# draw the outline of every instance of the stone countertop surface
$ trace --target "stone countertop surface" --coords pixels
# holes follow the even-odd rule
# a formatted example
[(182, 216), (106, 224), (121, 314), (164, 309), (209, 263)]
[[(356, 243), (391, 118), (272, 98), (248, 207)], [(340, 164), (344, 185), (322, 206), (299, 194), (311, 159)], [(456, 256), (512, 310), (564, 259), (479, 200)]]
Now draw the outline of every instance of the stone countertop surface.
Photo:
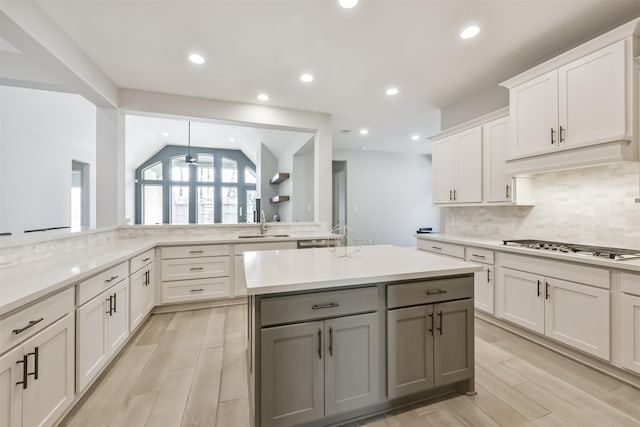
[(278, 242), (319, 239), (332, 239), (340, 237), (334, 234), (313, 232), (311, 233), (289, 233), (287, 237), (271, 237), (239, 238), (235, 235), (219, 235), (214, 237), (184, 236), (148, 238), (120, 239), (110, 243), (85, 249), (67, 252), (0, 268), (0, 316), (1, 316), (90, 277), (152, 248), (163, 246), (210, 244), (230, 244)]
[(364, 284), (412, 280), (473, 273), (483, 269), (479, 265), (452, 259), (448, 259), (411, 248), (406, 248), (390, 245), (362, 246), (361, 252), (351, 253), (349, 258), (336, 256), (341, 253), (339, 248), (335, 253), (326, 248), (309, 249), (304, 251), (290, 250), (277, 250), (254, 252), (245, 252), (244, 263), (248, 295), (262, 295), (286, 292), (327, 289)]
[(487, 239), (448, 234), (417, 234), (416, 239), (434, 241), (490, 249), (502, 252), (541, 257), (570, 262), (586, 264), (609, 268), (613, 269), (640, 272), (640, 258), (617, 261), (593, 256), (561, 253), (555, 251), (534, 249), (505, 245), (502, 240)]

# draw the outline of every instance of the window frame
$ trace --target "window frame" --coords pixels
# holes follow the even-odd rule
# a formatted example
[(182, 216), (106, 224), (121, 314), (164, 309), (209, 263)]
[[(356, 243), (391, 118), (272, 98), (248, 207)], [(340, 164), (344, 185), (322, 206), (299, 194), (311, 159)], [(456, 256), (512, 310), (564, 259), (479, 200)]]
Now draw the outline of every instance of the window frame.
[[(189, 187), (189, 224), (196, 224), (197, 218), (196, 205), (197, 187), (201, 186), (214, 187), (214, 224), (220, 224), (222, 220), (222, 187), (237, 187), (238, 199), (238, 213), (237, 217), (238, 223), (247, 223), (247, 218), (246, 194), (247, 190), (256, 190), (256, 184), (245, 183), (244, 168), (247, 167), (256, 173), (256, 166), (242, 151), (236, 150), (201, 147), (191, 147), (191, 153), (195, 158), (199, 154), (209, 154), (214, 156), (214, 182), (205, 182), (197, 181), (197, 166), (189, 168), (189, 181), (173, 181), (171, 174), (171, 162), (173, 158), (187, 155), (187, 146), (167, 145), (144, 162), (135, 169), (135, 224), (142, 224), (142, 205), (143, 185), (162, 185), (163, 199), (163, 207), (162, 224), (171, 224), (170, 201), (171, 186), (177, 185)], [(222, 171), (221, 166), (223, 157), (237, 162), (238, 171), (236, 183), (222, 182)], [(143, 171), (156, 163), (162, 163), (162, 180), (144, 180)]]

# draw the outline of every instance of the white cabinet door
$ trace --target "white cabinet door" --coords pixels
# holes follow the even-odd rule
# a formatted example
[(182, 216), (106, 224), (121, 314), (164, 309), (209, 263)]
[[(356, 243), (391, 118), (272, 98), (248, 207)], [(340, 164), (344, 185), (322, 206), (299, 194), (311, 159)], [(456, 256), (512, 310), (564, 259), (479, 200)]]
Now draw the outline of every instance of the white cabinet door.
[(147, 315), (152, 309), (154, 305), (155, 291), (155, 272), (154, 263), (151, 263), (147, 268), (147, 277), (146, 284), (143, 290), (142, 299), (142, 309), (143, 317)]
[(233, 296), (237, 297), (240, 296), (247, 296), (246, 281), (243, 260), (243, 256), (234, 256), (234, 273)]
[(109, 290), (107, 294), (113, 297), (112, 302), (111, 313), (107, 319), (108, 323), (107, 340), (107, 344), (110, 356), (115, 353), (118, 349), (126, 340), (129, 335), (129, 284), (128, 280), (124, 280)]
[(29, 374), (27, 388), (22, 390), (22, 427), (45, 427), (52, 426), (65, 411), (74, 399), (74, 366), (75, 362), (74, 351), (75, 347), (74, 336), (75, 315), (69, 314), (26, 342), (23, 348), (27, 355)]
[(608, 47), (581, 58), (559, 69), (559, 123), (562, 128), (560, 137), (561, 145), (576, 145), (603, 140), (611, 139), (625, 135), (627, 127), (625, 65), (625, 45), (626, 41), (622, 40)]
[(483, 125), (483, 138), (482, 142), (483, 150), (483, 161), (484, 201), (489, 202), (500, 202), (511, 201), (513, 192), (511, 180), (510, 176), (505, 175), (505, 161), (508, 157), (509, 153), (509, 118), (505, 117)]
[(479, 126), (455, 135), (455, 159), (454, 200), (457, 203), (463, 203), (482, 202), (482, 128)]
[(501, 291), (499, 297), (501, 300), (499, 305), (501, 313), (501, 317), (516, 324), (542, 334), (545, 332), (544, 323), (545, 319), (544, 280), (542, 276), (501, 267), (499, 271), (500, 275), (500, 285)]
[(555, 70), (520, 85), (510, 90), (511, 143), (511, 150), (510, 155), (514, 156), (547, 151), (557, 147), (558, 135), (558, 72)]
[(129, 306), (130, 330), (133, 331), (141, 322), (145, 315), (144, 310), (145, 288), (147, 288), (147, 268), (139, 271), (130, 276), (130, 302)]
[(559, 341), (606, 360), (610, 360), (610, 291), (556, 279), (545, 278), (545, 335)]
[(492, 266), (484, 265), (482, 271), (474, 273), (475, 276), (474, 281), (474, 300), (475, 308), (490, 314), (494, 314), (494, 267)]
[(77, 384), (79, 393), (85, 389), (85, 388), (102, 369), (107, 363), (109, 356), (109, 349), (107, 343), (107, 323), (109, 308), (109, 293), (105, 292), (83, 306), (77, 310), (78, 325), (77, 326), (77, 353), (78, 357), (77, 370)]
[(433, 164), (433, 203), (451, 203), (453, 199), (454, 180), (455, 174), (454, 166), (455, 162), (455, 143), (452, 137), (433, 142), (432, 154)]
[(0, 357), (0, 426), (6, 427), (13, 426), (19, 426), (21, 422), (22, 392), (23, 386), (16, 383), (24, 380), (24, 372), (23, 367), (24, 359), (23, 348), (21, 346)]
[(621, 338), (621, 360), (622, 366), (640, 374), (640, 297), (625, 294), (621, 294), (620, 316)]

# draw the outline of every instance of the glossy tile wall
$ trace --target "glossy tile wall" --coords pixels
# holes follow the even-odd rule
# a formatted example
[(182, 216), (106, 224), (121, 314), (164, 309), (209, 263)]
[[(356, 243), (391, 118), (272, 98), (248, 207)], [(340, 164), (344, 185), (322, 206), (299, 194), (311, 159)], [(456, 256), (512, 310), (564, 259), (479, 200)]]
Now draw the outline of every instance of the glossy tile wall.
[(634, 203), (635, 198), (640, 197), (640, 163), (625, 163), (535, 175), (533, 181), (536, 197), (536, 205), (532, 207), (465, 207), (445, 209), (444, 227), (446, 233), (495, 239), (533, 238), (580, 243), (640, 249), (640, 203)]

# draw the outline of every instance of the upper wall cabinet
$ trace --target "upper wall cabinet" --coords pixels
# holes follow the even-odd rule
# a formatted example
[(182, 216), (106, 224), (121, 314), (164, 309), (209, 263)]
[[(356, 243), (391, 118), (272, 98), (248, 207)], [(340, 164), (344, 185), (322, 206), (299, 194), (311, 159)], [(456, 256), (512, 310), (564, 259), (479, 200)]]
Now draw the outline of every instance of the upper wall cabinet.
[(510, 117), (511, 121), (509, 157), (506, 161), (506, 174), (521, 175), (622, 161), (638, 161), (638, 124), (637, 103), (638, 79), (634, 72), (633, 58), (640, 49), (638, 40), (634, 35), (640, 31), (640, 19), (635, 20), (502, 83), (510, 92)]

